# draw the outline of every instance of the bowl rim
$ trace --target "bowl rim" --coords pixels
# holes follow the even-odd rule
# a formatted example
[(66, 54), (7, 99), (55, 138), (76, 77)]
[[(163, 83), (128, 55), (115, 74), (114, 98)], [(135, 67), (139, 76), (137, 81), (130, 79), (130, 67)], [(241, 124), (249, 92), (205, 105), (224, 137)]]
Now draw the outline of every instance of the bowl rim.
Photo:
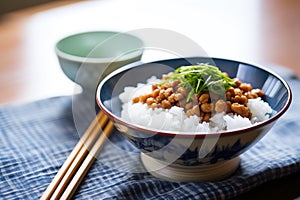
[[(112, 31), (108, 31), (104, 30), (102, 31), (89, 31), (72, 34), (62, 38), (58, 41), (56, 42), (55, 47), (55, 52), (57, 56), (68, 60), (76, 62), (97, 63), (109, 63), (113, 61), (115, 62), (119, 62), (137, 57), (141, 56), (143, 52), (144, 44), (144, 42), (138, 37), (132, 34), (126, 33), (127, 32)], [(94, 33), (103, 34), (107, 33), (111, 34), (109, 37), (100, 42), (97, 46), (112, 38), (117, 36), (118, 35), (125, 35), (139, 42), (141, 46), (136, 49), (135, 49), (125, 53), (127, 54), (121, 56), (121, 58), (111, 57), (100, 58), (86, 57), (79, 56), (67, 53), (58, 48), (58, 44), (59, 44), (69, 38), (87, 34), (91, 34)]]
[[(98, 84), (96, 92), (96, 101), (101, 111), (103, 112), (116, 123), (116, 122), (130, 128), (147, 133), (154, 135), (159, 135), (171, 137), (177, 136), (186, 138), (189, 137), (201, 138), (208, 137), (216, 137), (236, 135), (255, 130), (271, 124), (274, 122), (285, 113), (291, 104), (292, 100), (292, 92), (290, 87), (288, 83), (280, 76), (276, 73), (267, 68), (257, 64), (253, 64), (248, 62), (244, 62), (231, 59), (220, 58), (214, 57), (203, 57), (190, 57), (160, 60), (147, 63), (137, 62), (126, 65), (118, 69), (110, 74), (106, 77)], [(213, 60), (220, 60), (233, 62), (237, 62), (241, 64), (250, 65), (253, 67), (258, 68), (274, 76), (281, 81), (287, 90), (288, 94), (288, 98), (285, 104), (282, 109), (278, 111), (275, 115), (268, 119), (262, 122), (257, 123), (254, 125), (248, 127), (226, 131), (212, 132), (208, 133), (204, 132), (195, 133), (187, 132), (182, 133), (177, 131), (173, 131), (153, 129), (145, 127), (146, 126), (136, 125), (130, 122), (124, 121), (122, 118), (115, 115), (108, 110), (103, 104), (100, 99), (100, 91), (103, 85), (112, 77), (122, 72), (135, 67), (139, 67), (141, 65), (173, 60), (186, 59), (192, 59), (194, 58), (209, 58)]]

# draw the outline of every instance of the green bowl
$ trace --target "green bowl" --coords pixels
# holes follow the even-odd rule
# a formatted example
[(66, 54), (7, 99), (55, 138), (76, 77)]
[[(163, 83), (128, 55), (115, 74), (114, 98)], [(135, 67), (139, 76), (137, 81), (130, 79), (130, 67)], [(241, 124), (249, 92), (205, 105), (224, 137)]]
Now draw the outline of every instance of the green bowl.
[(82, 85), (84, 85), (92, 79), (98, 81), (102, 79), (108, 74), (122, 66), (140, 60), (143, 52), (143, 41), (137, 37), (130, 34), (110, 31), (96, 31), (92, 32), (85, 32), (72, 35), (64, 38), (57, 42), (55, 50), (61, 67), (64, 73), (73, 81)]

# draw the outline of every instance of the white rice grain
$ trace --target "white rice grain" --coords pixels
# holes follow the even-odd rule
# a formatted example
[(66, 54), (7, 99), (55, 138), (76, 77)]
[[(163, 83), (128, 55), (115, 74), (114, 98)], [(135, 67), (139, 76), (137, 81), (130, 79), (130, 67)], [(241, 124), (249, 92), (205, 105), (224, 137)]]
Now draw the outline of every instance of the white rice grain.
[(272, 109), (267, 102), (263, 101), (261, 98), (257, 98), (255, 99), (249, 99), (247, 105), (247, 107), (251, 110), (252, 114), (252, 121), (253, 123), (258, 122), (260, 122), (268, 119), (270, 116), (272, 112)]

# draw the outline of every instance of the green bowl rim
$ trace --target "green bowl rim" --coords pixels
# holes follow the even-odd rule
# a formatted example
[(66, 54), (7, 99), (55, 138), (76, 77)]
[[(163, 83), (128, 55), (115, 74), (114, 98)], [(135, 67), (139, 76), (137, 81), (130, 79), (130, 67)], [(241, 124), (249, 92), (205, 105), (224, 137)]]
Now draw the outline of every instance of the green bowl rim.
[[(82, 32), (70, 35), (63, 38), (58, 41), (55, 46), (55, 51), (57, 55), (58, 56), (64, 59), (77, 62), (98, 63), (100, 62), (103, 63), (118, 62), (138, 57), (142, 55), (143, 54), (144, 42), (138, 37), (134, 35), (125, 32), (111, 31), (89, 31), (87, 32)], [(96, 58), (94, 58), (78, 56), (67, 53), (64, 52), (57, 47), (59, 43), (71, 37), (72, 37), (85, 34), (89, 34), (91, 33), (112, 33), (113, 35), (102, 41), (99, 45), (112, 37), (114, 37), (119, 34), (126, 35), (140, 42), (141, 46), (138, 48), (128, 52), (123, 56), (122, 54), (121, 58), (117, 57)]]

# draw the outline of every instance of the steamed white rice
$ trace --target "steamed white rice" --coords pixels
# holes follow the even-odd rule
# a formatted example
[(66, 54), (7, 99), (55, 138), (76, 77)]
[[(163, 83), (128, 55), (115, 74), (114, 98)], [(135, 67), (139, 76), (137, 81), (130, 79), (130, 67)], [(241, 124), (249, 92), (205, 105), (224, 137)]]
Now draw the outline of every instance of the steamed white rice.
[(197, 115), (187, 117), (183, 108), (174, 106), (170, 109), (156, 108), (155, 109), (149, 108), (147, 104), (137, 103), (132, 104), (132, 99), (143, 94), (151, 93), (153, 84), (161, 81), (155, 77), (151, 77), (146, 84), (139, 83), (136, 87), (125, 87), (124, 92), (119, 95), (119, 97), (122, 103), (122, 108), (121, 117), (126, 121), (139, 125), (158, 130), (165, 130), (183, 132), (207, 132), (205, 133), (238, 129), (251, 126), (256, 123), (262, 122), (270, 117), (272, 110), (268, 103), (259, 98), (253, 99), (249, 99), (247, 105), (252, 113), (252, 118), (250, 119), (237, 115), (221, 113), (212, 116), (209, 123), (205, 122), (199, 123), (200, 119)]

